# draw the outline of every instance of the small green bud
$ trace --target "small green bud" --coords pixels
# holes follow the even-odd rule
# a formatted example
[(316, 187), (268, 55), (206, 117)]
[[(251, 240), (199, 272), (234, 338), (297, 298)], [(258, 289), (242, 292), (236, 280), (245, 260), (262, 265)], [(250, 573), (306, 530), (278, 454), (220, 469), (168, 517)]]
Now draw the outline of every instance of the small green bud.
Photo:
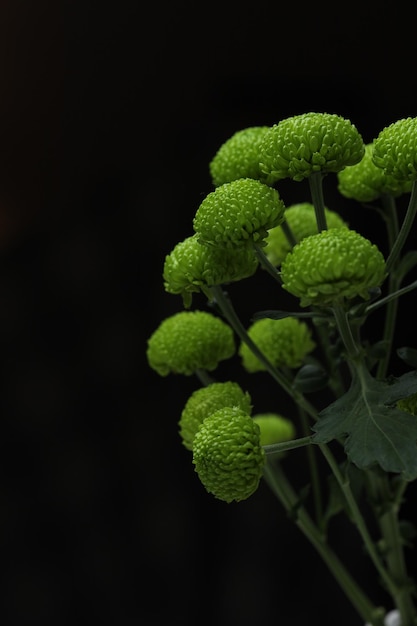
[(166, 376), (170, 373), (192, 375), (199, 369), (211, 371), (217, 367), (220, 361), (230, 358), (235, 354), (236, 347), (232, 328), (221, 319), (208, 312), (196, 310), (197, 311), (182, 311), (164, 319), (148, 340), (147, 357), (150, 367), (162, 376)]
[(294, 438), (296, 434), (295, 426), (292, 421), (275, 413), (261, 413), (253, 416), (253, 420), (260, 426), (260, 442), (262, 446), (288, 441)]
[(201, 291), (208, 296), (207, 288), (216, 285), (224, 284), (243, 279), (253, 275), (259, 264), (258, 259), (253, 248), (243, 247), (234, 250), (203, 245), (199, 243), (197, 235), (192, 235), (176, 245), (170, 254), (166, 256), (163, 270), (164, 286), (166, 291), (173, 294), (182, 294), (184, 308), (190, 308), (193, 293)]
[(396, 180), (402, 182), (408, 181), (412, 182), (417, 180), (417, 117), (409, 117), (397, 121), (386, 127), (380, 132), (377, 138), (374, 142), (373, 157), (373, 161), (376, 166), (382, 168), (385, 174), (391, 176)]
[[(305, 202), (288, 206), (285, 211), (285, 220), (297, 242), (312, 234), (316, 234), (318, 230), (315, 210), (313, 204)], [(283, 229), (282, 224), (269, 230), (268, 236), (265, 241), (266, 245), (264, 251), (270, 262), (275, 266), (279, 266), (292, 247)], [(335, 212), (325, 208), (325, 215), (328, 229), (332, 228), (347, 227), (347, 225), (341, 217)]]
[(210, 172), (213, 183), (216, 187), (231, 181), (243, 178), (250, 178), (262, 181), (264, 177), (259, 167), (259, 145), (269, 127), (267, 126), (253, 126), (238, 131), (222, 144), (209, 165)]
[(341, 171), (346, 165), (352, 165), (360, 161), (364, 154), (364, 142), (356, 127), (348, 120), (338, 115), (325, 113), (311, 112), (287, 118), (272, 126), (266, 134), (260, 146), (260, 169), (266, 176), (266, 183), (271, 184), (281, 179), (290, 178), (296, 181), (300, 181), (316, 172), (328, 173)]
[(399, 181), (389, 174), (386, 174), (383, 169), (375, 165), (372, 158), (373, 152), (373, 143), (365, 145), (365, 154), (363, 158), (359, 163), (347, 167), (338, 173), (338, 188), (341, 194), (347, 198), (351, 198), (363, 203), (371, 202), (377, 199), (383, 195), (392, 195), (394, 198), (410, 191), (412, 184), (410, 181)]
[(400, 400), (397, 403), (397, 407), (402, 410), (414, 416), (417, 416), (417, 393), (413, 394)]
[(248, 392), (243, 391), (239, 384), (235, 382), (228, 381), (226, 382), (214, 382), (205, 387), (200, 388), (193, 392), (186, 402), (179, 421), (180, 435), (184, 446), (189, 450), (193, 450), (193, 443), (196, 432), (204, 420), (210, 415), (221, 408), (228, 407), (237, 407), (249, 415), (252, 409), (251, 398)]
[[(297, 368), (301, 365), (306, 355), (314, 349), (316, 344), (311, 337), (311, 332), (307, 324), (294, 317), (288, 317), (279, 319), (262, 318), (254, 322), (248, 329), (248, 334), (253, 341), (275, 367)], [(243, 367), (249, 372), (265, 371), (264, 365), (246, 344), (242, 342), (239, 347), (239, 354), (242, 360)]]
[(299, 298), (301, 306), (330, 306), (342, 303), (344, 299), (351, 299), (358, 296), (365, 300), (369, 299), (369, 290), (380, 286), (386, 276), (385, 260), (377, 246), (355, 231), (345, 228), (323, 230), (317, 234), (307, 237), (297, 244), (286, 257), (281, 266), (282, 287)]
[(200, 205), (194, 217), (193, 226), (200, 242), (206, 244), (230, 248), (256, 243), (263, 245), (263, 240), (267, 235), (269, 229), (281, 223), (284, 218), (285, 207), (276, 190), (264, 184), (257, 180), (246, 178), (223, 184), (207, 195)]
[(257, 423), (244, 411), (236, 407), (225, 407), (216, 411), (204, 420), (194, 438), (193, 451), (193, 462), (197, 473), (206, 490), (217, 498), (226, 502), (239, 501), (245, 500), (255, 492), (262, 476), (266, 458), (265, 452), (260, 443), (260, 429)]

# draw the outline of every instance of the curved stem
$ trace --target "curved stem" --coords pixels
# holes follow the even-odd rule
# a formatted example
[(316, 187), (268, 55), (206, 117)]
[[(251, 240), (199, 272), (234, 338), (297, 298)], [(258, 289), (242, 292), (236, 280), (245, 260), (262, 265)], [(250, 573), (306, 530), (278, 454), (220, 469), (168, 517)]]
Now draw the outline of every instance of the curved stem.
[(339, 468), (334, 458), (329, 449), (326, 445), (322, 444), (319, 446), (331, 469), (344, 495), (356, 526), (361, 536), (367, 551), (374, 565), (391, 595), (396, 595), (397, 589), (392, 579), (388, 574), (378, 553), (374, 542), (371, 537), (367, 528), (362, 514), (358, 506), (351, 490), (349, 480), (343, 477)]
[(379, 626), (383, 626), (383, 616), (385, 612), (373, 605), (340, 560), (336, 553), (329, 546), (324, 535), (320, 532), (305, 509), (300, 503), (299, 499), (278, 463), (272, 465), (267, 462), (264, 472), (264, 476), (270, 488), (280, 501), (289, 515), (293, 518), (295, 523), (316, 550), (364, 622)]
[(401, 626), (414, 626), (417, 622), (417, 612), (412, 600), (412, 591), (413, 587), (410, 583), (405, 562), (403, 544), (400, 531), (398, 515), (401, 502), (401, 497), (406, 487), (402, 485), (396, 496), (392, 493), (388, 478), (385, 474), (368, 471), (368, 486), (376, 511), (376, 515), (385, 547), (385, 559), (390, 576), (396, 585), (389, 589), (392, 598), (401, 616)]
[(327, 224), (325, 212), (325, 207), (323, 193), (323, 176), (322, 172), (314, 172), (308, 178), (312, 200), (314, 206), (316, 217), (317, 227), (319, 232), (327, 229)]
[(387, 272), (389, 273), (392, 267), (393, 267), (399, 256), (411, 229), (413, 223), (417, 212), (417, 179), (413, 184), (406, 214), (397, 237), (391, 250), (386, 263)]
[(226, 296), (220, 286), (213, 286), (211, 290), (214, 297), (221, 309), (225, 317), (242, 341), (251, 349), (253, 353), (265, 367), (268, 372), (276, 381), (293, 399), (300, 406), (314, 419), (316, 420), (318, 416), (317, 411), (313, 405), (296, 389), (292, 386), (291, 381), (270, 362), (251, 338), (237, 315), (230, 301)]
[(265, 253), (262, 246), (258, 244), (254, 244), (254, 249), (260, 264), (280, 285), (282, 285), (282, 281), (278, 269), (270, 262)]

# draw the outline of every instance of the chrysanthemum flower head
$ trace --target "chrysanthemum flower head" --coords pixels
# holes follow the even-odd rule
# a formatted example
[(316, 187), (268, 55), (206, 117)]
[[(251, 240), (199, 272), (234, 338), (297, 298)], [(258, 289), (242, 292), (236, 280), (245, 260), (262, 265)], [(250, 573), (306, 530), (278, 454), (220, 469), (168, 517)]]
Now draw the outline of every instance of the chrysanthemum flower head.
[(374, 143), (368, 143), (365, 147), (365, 155), (361, 161), (338, 172), (338, 189), (343, 196), (365, 203), (374, 201), (383, 195), (390, 195), (397, 197), (411, 190), (412, 182), (408, 180), (399, 180), (384, 171), (381, 167), (377, 167), (373, 161), (373, 157)]
[[(313, 204), (309, 202), (305, 202), (288, 206), (285, 211), (285, 220), (297, 242), (312, 234), (316, 234), (318, 230), (316, 216)], [(279, 225), (270, 230), (265, 241), (266, 245), (264, 251), (267, 257), (272, 264), (276, 266), (280, 265), (287, 254), (292, 248), (292, 246), (288, 239), (282, 226), (283, 225)], [(328, 229), (332, 228), (347, 227), (347, 225), (340, 215), (334, 211), (325, 208), (325, 215)]]
[(273, 125), (265, 135), (260, 146), (260, 169), (266, 176), (265, 182), (270, 185), (281, 179), (290, 178), (296, 181), (300, 181), (316, 172), (326, 173), (339, 171), (348, 165), (352, 165), (360, 161), (364, 154), (364, 142), (356, 127), (350, 121), (336, 114), (309, 112), (284, 119)]
[(259, 146), (265, 133), (270, 128), (267, 126), (252, 126), (235, 132), (231, 137), (222, 144), (209, 164), (209, 168), (213, 184), (217, 187), (225, 183), (242, 178), (248, 178), (257, 179), (263, 181), (265, 176), (261, 171), (259, 165)]
[(193, 375), (198, 369), (210, 371), (216, 369), (220, 361), (230, 358), (235, 354), (236, 347), (232, 328), (220, 318), (208, 312), (199, 310), (191, 311), (182, 311), (164, 319), (148, 339), (147, 352), (147, 359), (150, 367), (163, 377), (171, 373), (187, 375)]
[(381, 285), (386, 276), (386, 267), (384, 257), (376, 245), (355, 231), (347, 228), (338, 228), (323, 231), (305, 238), (288, 253), (281, 266), (282, 287), (300, 299), (300, 306), (330, 306), (343, 303), (343, 301), (359, 297), (365, 300), (369, 299), (369, 291)]
[(220, 408), (229, 407), (238, 407), (247, 414), (251, 413), (252, 407), (250, 394), (242, 389), (238, 383), (230, 381), (224, 382), (214, 382), (193, 392), (187, 401), (183, 409), (179, 422), (180, 435), (184, 446), (189, 450), (193, 450), (193, 443), (196, 432), (206, 418)]
[(267, 413), (259, 413), (253, 416), (253, 420), (257, 423), (260, 428), (260, 442), (262, 446), (279, 443), (293, 439), (296, 434), (296, 430), (294, 424), (291, 420), (273, 412), (269, 412)]
[(269, 229), (281, 223), (284, 217), (285, 206), (276, 190), (257, 180), (246, 178), (226, 183), (218, 187), (207, 195), (198, 208), (193, 221), (194, 230), (200, 242), (204, 244), (233, 248), (255, 243), (262, 245)]
[(209, 297), (207, 289), (213, 286), (239, 281), (254, 274), (259, 264), (258, 259), (253, 248), (245, 247), (240, 247), (235, 250), (200, 244), (196, 233), (177, 244), (171, 252), (165, 259), (163, 271), (164, 286), (166, 291), (173, 294), (181, 294), (185, 308), (189, 308), (192, 301), (192, 293), (203, 292)]
[(417, 179), (417, 117), (408, 117), (397, 121), (384, 128), (379, 134), (374, 142), (372, 158), (375, 165), (383, 169), (385, 175), (388, 175), (400, 182), (408, 181), (413, 182)]
[[(305, 358), (315, 347), (315, 343), (312, 338), (310, 329), (305, 322), (293, 317), (286, 317), (281, 319), (261, 318), (253, 322), (247, 331), (249, 336), (272, 364), (276, 367), (296, 368), (300, 366)], [(245, 343), (241, 342), (238, 351), (244, 368), (251, 373), (265, 370), (265, 366)]]
[(239, 501), (245, 500), (255, 492), (263, 475), (266, 457), (265, 452), (260, 442), (260, 429), (257, 423), (244, 411), (237, 407), (225, 407), (216, 411), (204, 420), (194, 437), (193, 450), (193, 462), (199, 478), (206, 490), (217, 498), (226, 502)]

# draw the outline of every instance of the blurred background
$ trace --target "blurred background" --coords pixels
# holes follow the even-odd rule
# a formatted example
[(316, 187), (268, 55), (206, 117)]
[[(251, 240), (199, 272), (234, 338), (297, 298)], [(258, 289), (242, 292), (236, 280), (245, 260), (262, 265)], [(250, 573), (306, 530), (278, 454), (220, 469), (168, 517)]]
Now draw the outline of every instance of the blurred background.
[[(402, 4), (316, 5), (217, 2), (201, 5), (186, 1), (145, 6), (133, 0), (115, 2), (2, 0), (0, 11), (0, 316), (1, 425), (0, 534), (3, 626), (97, 624), (164, 626), (169, 624), (242, 625), (276, 620), (288, 624), (308, 624), (317, 619), (322, 625), (361, 626), (360, 621), (298, 530), (291, 525), (264, 483), (248, 501), (227, 505), (204, 493), (178, 436), (179, 413), (197, 381), (159, 376), (146, 365), (146, 340), (164, 317), (181, 309), (181, 300), (164, 292), (161, 275), (164, 258), (177, 242), (191, 234), (191, 220), (201, 200), (212, 189), (207, 165), (223, 141), (245, 126), (272, 124), (287, 116), (314, 110), (337, 113), (350, 119), (368, 142), (395, 119), (417, 115), (413, 21), (406, 18)], [(365, 234), (376, 238), (374, 218), (338, 196), (330, 179), (325, 200)], [(362, 562), (360, 543), (351, 543), (342, 522), (336, 520), (333, 529), (350, 563)], [(287, 204), (306, 198), (303, 184), (282, 185), (282, 196)], [(259, 407), (268, 406), (270, 391), (261, 379), (254, 393)], [(376, 593), (374, 574), (365, 562), (360, 571), (365, 583)], [(401, 340), (413, 345), (415, 330), (404, 324)], [(246, 320), (255, 306), (239, 292)], [(270, 294), (258, 295), (260, 304), (270, 307)], [(291, 461), (295, 475), (302, 461), (295, 455)]]

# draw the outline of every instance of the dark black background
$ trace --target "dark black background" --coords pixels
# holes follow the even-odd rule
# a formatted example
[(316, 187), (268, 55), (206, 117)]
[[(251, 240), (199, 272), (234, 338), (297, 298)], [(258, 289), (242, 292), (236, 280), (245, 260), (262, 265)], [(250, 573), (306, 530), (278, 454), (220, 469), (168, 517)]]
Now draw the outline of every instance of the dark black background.
[[(302, 536), (293, 528), (263, 483), (250, 500), (228, 506), (205, 493), (178, 438), (177, 417), (196, 381), (160, 377), (146, 365), (146, 341), (163, 317), (182, 308), (180, 300), (163, 292), (161, 273), (164, 255), (191, 231), (191, 220), (202, 198), (211, 190), (207, 164), (221, 143), (241, 127), (278, 122), (283, 117), (311, 110), (333, 112), (349, 117), (368, 142), (391, 121), (416, 114), (413, 24), (400, 4), (316, 5), (213, 2), (209, 4), (182, 2), (146, 5), (132, 0), (62, 2), (6, 0), (0, 10), (0, 312), (1, 433), (0, 528), (3, 625), (66, 626), (84, 620), (92, 624), (163, 626), (174, 623), (215, 625), (269, 622), (355, 626), (362, 624)], [(338, 197), (329, 180), (326, 200), (367, 236), (376, 236), (373, 217)], [(360, 547), (339, 521), (333, 527), (350, 564), (362, 563)], [(300, 200), (306, 189), (296, 184), (282, 186), (285, 203)], [(372, 591), (377, 588), (372, 569), (363, 563), (359, 574)], [(416, 331), (404, 324), (401, 339), (411, 344)], [(254, 309), (242, 291), (238, 293), (246, 316)], [(267, 386), (259, 380), (259, 407), (268, 397)], [(302, 457), (293, 456), (293, 473), (302, 475)]]

